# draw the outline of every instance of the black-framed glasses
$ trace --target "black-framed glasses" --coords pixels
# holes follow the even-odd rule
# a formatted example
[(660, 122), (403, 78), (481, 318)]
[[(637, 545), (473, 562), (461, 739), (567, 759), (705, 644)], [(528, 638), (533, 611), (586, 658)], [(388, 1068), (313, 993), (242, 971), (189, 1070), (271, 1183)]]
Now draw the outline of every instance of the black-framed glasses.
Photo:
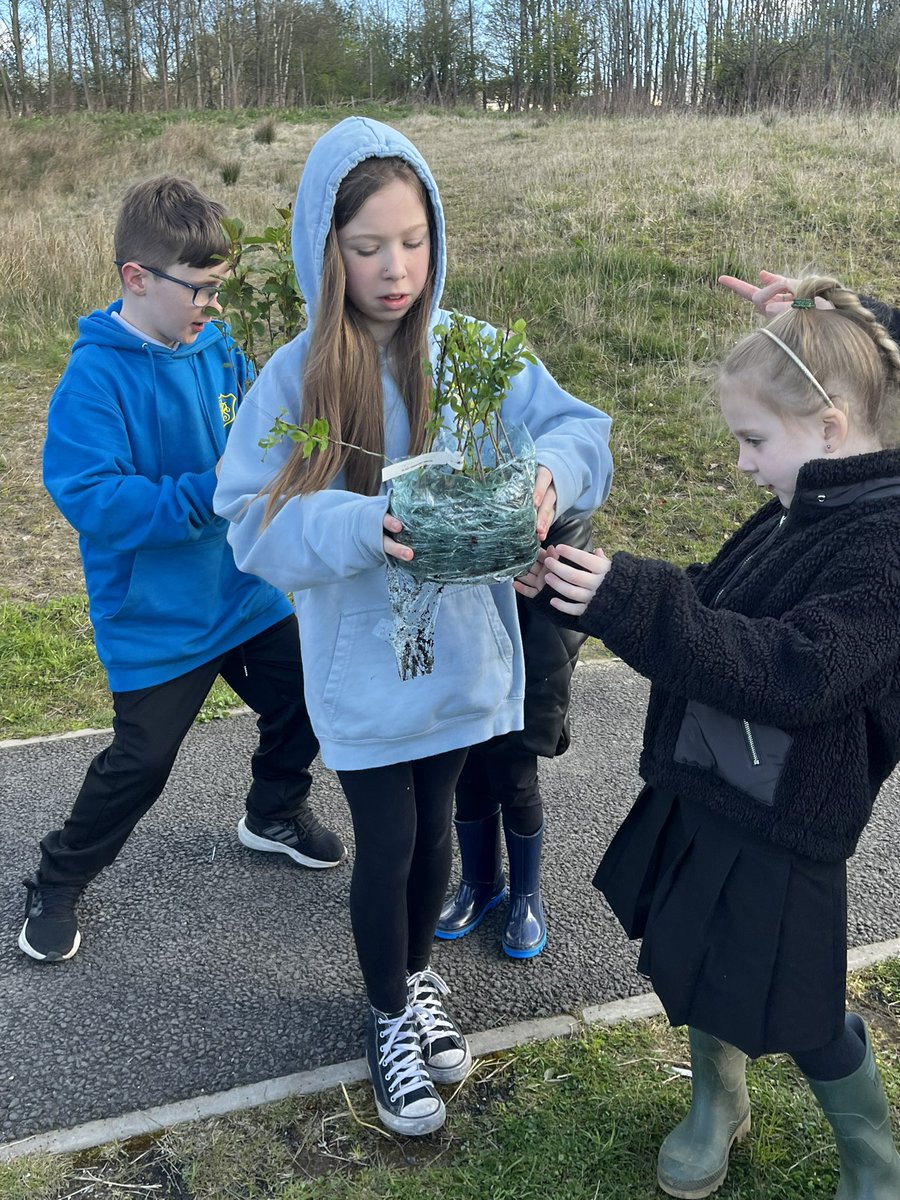
[[(192, 304), (196, 307), (203, 309), (209, 306), (218, 299), (219, 294), (224, 284), (196, 286), (188, 282), (146, 265), (137, 262), (139, 268), (157, 277), (180, 285), (192, 291)], [(132, 260), (115, 260), (115, 265), (120, 268), (124, 266), (126, 262)]]

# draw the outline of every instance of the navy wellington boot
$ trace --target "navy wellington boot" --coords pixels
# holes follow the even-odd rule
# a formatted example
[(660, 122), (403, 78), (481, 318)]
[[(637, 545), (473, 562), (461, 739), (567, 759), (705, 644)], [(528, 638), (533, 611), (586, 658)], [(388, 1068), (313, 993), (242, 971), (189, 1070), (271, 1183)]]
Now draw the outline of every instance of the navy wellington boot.
[(547, 932), (540, 888), (540, 870), (543, 835), (543, 826), (530, 836), (519, 835), (507, 828), (505, 832), (509, 863), (510, 897), (509, 910), (502, 943), (503, 951), (512, 958), (521, 959), (531, 958), (539, 954), (546, 944)]
[(456, 893), (444, 903), (435, 932), (437, 939), (455, 940), (474, 930), (489, 912), (500, 903), (506, 894), (505, 880), (501, 867), (499, 832), (500, 828), (500, 808), (484, 819), (455, 822), (461, 857), (462, 877)]

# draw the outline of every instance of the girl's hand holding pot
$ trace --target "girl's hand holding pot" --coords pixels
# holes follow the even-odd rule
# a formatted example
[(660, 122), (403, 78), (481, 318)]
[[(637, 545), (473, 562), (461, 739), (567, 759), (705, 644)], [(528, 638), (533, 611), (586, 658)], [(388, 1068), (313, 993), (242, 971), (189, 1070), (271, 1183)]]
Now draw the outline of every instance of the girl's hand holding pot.
[(383, 519), (383, 527), (386, 532), (383, 538), (383, 547), (385, 554), (404, 561), (411, 561), (415, 555), (411, 547), (401, 544), (388, 535), (392, 533), (399, 533), (403, 528), (403, 524), (397, 517), (388, 512)]
[(536, 511), (536, 529), (539, 542), (543, 541), (555, 519), (556, 513), (557, 496), (551, 472), (545, 466), (538, 466), (534, 491), (534, 504)]

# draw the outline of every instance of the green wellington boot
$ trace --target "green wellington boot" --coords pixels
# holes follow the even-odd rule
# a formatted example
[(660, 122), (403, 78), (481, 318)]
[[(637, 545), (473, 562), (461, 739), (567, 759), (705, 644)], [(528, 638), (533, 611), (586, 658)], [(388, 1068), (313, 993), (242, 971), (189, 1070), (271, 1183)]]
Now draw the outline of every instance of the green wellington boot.
[(726, 1177), (731, 1146), (748, 1132), (751, 1124), (749, 1100), (746, 1084), (746, 1055), (740, 1050), (694, 1028), (689, 1028), (692, 1072), (692, 1099), (689, 1114), (664, 1140), (658, 1155), (658, 1183), (665, 1192), (682, 1200), (700, 1200), (718, 1189)]
[(866, 1048), (864, 1060), (857, 1070), (844, 1078), (826, 1082), (807, 1079), (834, 1132), (840, 1159), (840, 1180), (835, 1200), (896, 1200), (900, 1195), (900, 1159), (892, 1137), (890, 1112), (875, 1062), (867, 1029), (863, 1021), (856, 1014), (847, 1014), (847, 1024), (859, 1035)]

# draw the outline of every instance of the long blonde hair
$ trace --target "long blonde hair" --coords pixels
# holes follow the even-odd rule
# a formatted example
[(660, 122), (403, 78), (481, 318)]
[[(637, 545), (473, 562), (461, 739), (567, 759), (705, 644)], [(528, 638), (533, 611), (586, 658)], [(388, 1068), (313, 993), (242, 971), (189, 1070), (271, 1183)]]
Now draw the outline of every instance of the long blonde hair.
[[(860, 429), (876, 436), (882, 445), (896, 445), (898, 432), (898, 386), (900, 382), (900, 349), (856, 294), (831, 277), (807, 276), (797, 283), (796, 300), (813, 302), (805, 307), (791, 307), (766, 325), (801, 361), (827, 393), (831, 403), (853, 417)], [(803, 417), (818, 412), (825, 402), (821, 393), (778, 344), (758, 330), (744, 337), (727, 357), (721, 372), (723, 377), (742, 374), (755, 380), (758, 401), (784, 416)], [(814, 307), (817, 296), (831, 302), (833, 309)]]
[(322, 274), (307, 356), (303, 367), (301, 425), (323, 418), (329, 423), (328, 447), (305, 459), (298, 445), (266, 490), (269, 494), (264, 520), (268, 521), (293, 496), (313, 493), (328, 486), (343, 469), (346, 473), (346, 489), (365, 495), (376, 495), (380, 489), (384, 450), (384, 402), (378, 346), (346, 293), (346, 277), (336, 234), (359, 212), (366, 200), (397, 178), (414, 188), (427, 213), (431, 246), (428, 276), (422, 292), (399, 325), (390, 345), (389, 362), (406, 407), (410, 430), (410, 454), (419, 453), (423, 449), (430, 383), (425, 369), (438, 254), (435, 219), (426, 188), (412, 167), (400, 157), (370, 158), (363, 160), (344, 177), (337, 193), (331, 227), (325, 243)]

